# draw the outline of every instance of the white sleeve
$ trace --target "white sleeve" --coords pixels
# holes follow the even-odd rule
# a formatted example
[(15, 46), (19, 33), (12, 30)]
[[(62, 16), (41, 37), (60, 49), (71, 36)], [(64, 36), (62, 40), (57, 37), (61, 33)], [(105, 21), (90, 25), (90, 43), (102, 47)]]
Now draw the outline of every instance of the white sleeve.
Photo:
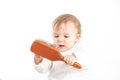
[(80, 42), (78, 42), (74, 45), (73, 50), (73, 52), (75, 55), (78, 61), (83, 67), (87, 67), (88, 63), (87, 59), (88, 61), (88, 57), (85, 51), (84, 52), (84, 48), (83, 50), (80, 44)]
[(41, 73), (43, 73), (47, 72), (51, 69), (52, 65), (52, 62), (49, 60), (44, 58), (41, 63), (37, 64), (34, 63), (33, 65), (36, 70)]

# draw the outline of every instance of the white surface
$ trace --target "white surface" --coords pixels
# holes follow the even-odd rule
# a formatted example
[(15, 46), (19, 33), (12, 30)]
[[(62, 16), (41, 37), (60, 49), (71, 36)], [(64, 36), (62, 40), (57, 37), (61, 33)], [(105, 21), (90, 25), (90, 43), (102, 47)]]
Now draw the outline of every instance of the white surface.
[(120, 80), (120, 60), (119, 56), (120, 52), (119, 47), (120, 49), (120, 40), (119, 36), (120, 32), (119, 33), (120, 21), (120, 1), (118, 0), (81, 0), (77, 1), (71, 0), (42, 0), (44, 1), (36, 0), (1, 0), (0, 3), (0, 80), (47, 80), (46, 75), (42, 74), (39, 74), (39, 73), (35, 71), (32, 65), (33, 61), (33, 55), (30, 51), (31, 42), (38, 38), (40, 38), (50, 41), (48, 42), (52, 42), (51, 36), (51, 32), (52, 22), (56, 16), (57, 17), (60, 14), (65, 13), (69, 13), (73, 14), (79, 18), (81, 22), (82, 26), (82, 36), (81, 40), (82, 42), (82, 46), (85, 52), (86, 55), (87, 53), (90, 60), (89, 61), (89, 69), (88, 80)]

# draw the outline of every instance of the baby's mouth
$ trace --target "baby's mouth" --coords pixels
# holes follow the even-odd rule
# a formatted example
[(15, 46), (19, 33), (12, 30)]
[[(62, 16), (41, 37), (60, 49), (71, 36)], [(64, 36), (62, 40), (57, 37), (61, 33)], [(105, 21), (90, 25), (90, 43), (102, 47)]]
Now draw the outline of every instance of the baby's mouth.
[(63, 45), (59, 45), (60, 48), (66, 47)]
[(59, 49), (61, 53), (62, 52), (66, 50), (66, 49), (65, 45), (58, 45), (58, 51)]

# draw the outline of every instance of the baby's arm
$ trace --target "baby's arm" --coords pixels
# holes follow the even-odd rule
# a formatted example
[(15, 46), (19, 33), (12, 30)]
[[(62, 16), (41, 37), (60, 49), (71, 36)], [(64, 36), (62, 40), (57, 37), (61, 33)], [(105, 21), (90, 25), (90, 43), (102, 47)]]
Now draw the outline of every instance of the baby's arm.
[(51, 61), (40, 56), (36, 55), (34, 57), (34, 67), (38, 72), (43, 73), (47, 72), (51, 69), (52, 63)]
[[(66, 62), (67, 63), (71, 65), (72, 65), (76, 62), (77, 62), (81, 64), (80, 62), (79, 61), (79, 56), (78, 56), (80, 53), (80, 47), (79, 42), (76, 42), (72, 49), (69, 51), (68, 50), (69, 55), (64, 56), (64, 59)], [(81, 66), (82, 66), (83, 65), (81, 65)]]

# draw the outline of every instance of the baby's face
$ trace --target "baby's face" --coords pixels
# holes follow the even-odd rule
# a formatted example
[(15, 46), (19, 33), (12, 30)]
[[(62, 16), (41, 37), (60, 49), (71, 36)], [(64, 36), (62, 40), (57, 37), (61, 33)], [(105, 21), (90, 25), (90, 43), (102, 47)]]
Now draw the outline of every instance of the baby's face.
[(72, 22), (68, 21), (70, 22), (64, 23), (63, 23), (59, 26), (58, 30), (54, 30), (53, 33), (53, 39), (54, 43), (59, 51), (62, 52), (66, 51), (72, 48), (76, 41), (79, 40), (80, 36), (81, 35), (77, 33), (77, 30), (75, 26)]

